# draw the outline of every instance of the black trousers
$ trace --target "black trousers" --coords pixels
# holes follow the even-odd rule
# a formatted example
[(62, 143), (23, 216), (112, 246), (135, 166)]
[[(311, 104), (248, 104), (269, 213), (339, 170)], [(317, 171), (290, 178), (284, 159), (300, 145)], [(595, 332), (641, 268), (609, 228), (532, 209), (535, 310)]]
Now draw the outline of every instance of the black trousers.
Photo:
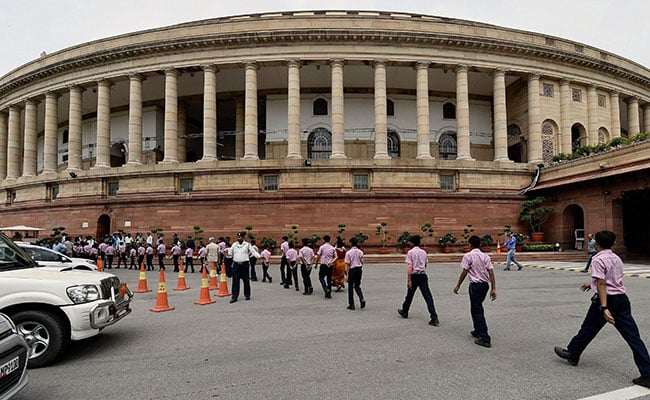
[(188, 270), (190, 267), (193, 273), (195, 272), (193, 262), (193, 257), (185, 257), (185, 261), (184, 272), (188, 272)]
[(431, 320), (438, 319), (434, 304), (433, 298), (428, 285), (428, 278), (426, 274), (411, 274), (411, 288), (408, 288), (406, 297), (401, 308), (407, 315), (410, 308), (415, 293), (418, 287), (427, 305)]
[(107, 261), (107, 262), (108, 267), (106, 268), (112, 269), (112, 265), (114, 257), (114, 255), (106, 255)]
[(140, 268), (136, 265), (136, 256), (130, 256), (130, 262), (129, 269), (133, 269), (132, 268), (136, 269)]
[(165, 270), (164, 257), (165, 257), (164, 254), (159, 254), (158, 257), (159, 265), (159, 269), (161, 270)]
[(287, 258), (283, 255), (281, 259), (280, 268), (281, 280), (281, 284), (285, 284), (290, 285), (292, 284), (290, 271), (288, 270), (289, 266), (289, 263)]
[[(637, 325), (631, 314), (631, 306), (628, 298), (626, 294), (618, 295), (607, 295), (607, 306), (615, 322), (614, 327), (621, 335), (632, 351), (635, 363), (639, 371), (642, 376), (650, 376), (650, 357), (644, 343), (641, 339)], [(577, 335), (573, 337), (568, 346), (567, 350), (574, 355), (579, 357), (593, 339), (607, 322), (599, 308), (600, 303), (597, 297), (593, 300)]]
[(491, 342), (491, 338), (488, 333), (488, 328), (485, 320), (483, 303), (489, 290), (489, 284), (486, 282), (473, 282), (469, 284), (470, 309), (474, 330), (478, 337), (489, 344)]
[(321, 264), (319, 272), (319, 280), (324, 291), (327, 294), (331, 293), (332, 283), (333, 265), (328, 266), (327, 264)]
[(301, 273), (306, 294), (309, 290), (313, 291), (312, 281), (310, 276), (311, 272), (311, 268), (308, 269), (306, 265), (305, 264), (301, 264)]
[(145, 256), (143, 255), (138, 255), (138, 264), (137, 269), (140, 269), (142, 267), (144, 260)]
[(180, 255), (172, 255), (173, 262), (174, 268), (173, 272), (179, 272), (179, 261)]
[(285, 283), (285, 287), (286, 287), (290, 286), (292, 281), (295, 285), (296, 290), (299, 290), (298, 271), (298, 269), (295, 261), (291, 261), (289, 265), (289, 268), (287, 272), (289, 283)]
[(348, 297), (349, 305), (354, 306), (354, 291), (358, 296), (360, 301), (364, 301), (364, 297), (361, 289), (362, 267), (357, 267), (355, 268), (350, 268), (348, 274)]
[(249, 260), (250, 264), (250, 277), (252, 281), (257, 281), (257, 277), (255, 268), (257, 259), (258, 258), (252, 257), (251, 256)]
[(116, 268), (120, 268), (120, 265), (123, 264), (125, 269), (126, 267), (127, 269), (127, 262), (126, 253), (120, 253), (122, 252), (118, 253), (118, 257), (117, 264)]
[(240, 280), (244, 281), (243, 282), (244, 290), (244, 294), (245, 298), (250, 298), (251, 292), (249, 277), (249, 273), (250, 263), (248, 262), (238, 263), (233, 262), (232, 269), (233, 278), (232, 279), (232, 294), (231, 298), (234, 300), (237, 300), (240, 292)]
[(267, 279), (269, 280), (269, 283), (272, 279), (272, 278), (268, 273), (269, 266), (267, 263), (263, 262), (262, 264), (263, 276), (263, 281)]
[(233, 270), (232, 272), (233, 266), (233, 259), (228, 257), (225, 257), (224, 260), (224, 264), (226, 269), (226, 273), (227, 277), (233, 277)]
[(149, 270), (154, 270), (153, 261), (154, 256), (152, 255), (147, 255), (146, 258), (146, 269)]

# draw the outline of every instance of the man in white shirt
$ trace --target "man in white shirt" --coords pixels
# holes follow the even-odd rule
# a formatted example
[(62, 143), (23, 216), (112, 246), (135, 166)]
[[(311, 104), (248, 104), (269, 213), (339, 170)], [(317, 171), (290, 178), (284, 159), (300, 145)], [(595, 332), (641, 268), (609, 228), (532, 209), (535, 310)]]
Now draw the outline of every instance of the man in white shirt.
[(232, 269), (233, 273), (232, 288), (232, 295), (230, 303), (235, 303), (238, 299), (240, 288), (240, 279), (243, 280), (245, 300), (250, 300), (251, 295), (249, 274), (250, 270), (250, 258), (253, 257), (259, 258), (260, 256), (249, 243), (244, 241), (245, 232), (239, 232), (237, 235), (237, 241), (230, 247), (229, 251), (232, 256), (233, 261), (233, 265)]

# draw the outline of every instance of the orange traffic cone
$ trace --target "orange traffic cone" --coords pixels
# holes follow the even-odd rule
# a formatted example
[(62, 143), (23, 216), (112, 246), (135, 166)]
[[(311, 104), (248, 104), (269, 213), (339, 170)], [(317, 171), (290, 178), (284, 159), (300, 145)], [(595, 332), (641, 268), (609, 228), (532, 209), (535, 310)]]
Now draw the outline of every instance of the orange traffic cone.
[(210, 273), (209, 290), (217, 290), (219, 289), (217, 285), (217, 276), (216, 267), (214, 262), (212, 262), (211, 265)]
[(202, 270), (202, 276), (200, 292), (200, 296), (199, 300), (194, 302), (194, 304), (203, 305), (214, 303), (217, 301), (210, 299), (210, 293), (207, 273), (205, 267)]
[(218, 293), (214, 295), (220, 297), (232, 296), (228, 289), (227, 282), (227, 278), (225, 265), (223, 263), (222, 265), (220, 277), (219, 288)]
[(181, 259), (179, 270), (178, 280), (177, 287), (172, 290), (177, 291), (187, 290), (191, 287), (187, 287), (184, 272), (184, 268), (182, 260)]
[(133, 291), (136, 293), (142, 293), (151, 292), (152, 290), (147, 288), (147, 283), (145, 270), (145, 266), (144, 261), (141, 265), (140, 273), (139, 278), (139, 284), (137, 290)]
[(98, 272), (102, 272), (103, 271), (102, 260), (103, 259), (99, 258), (97, 260), (97, 268)]
[(164, 274), (164, 270), (160, 270), (160, 276), (157, 294), (158, 294), (157, 298), (157, 302), (155, 307), (150, 309), (150, 311), (155, 312), (161, 312), (174, 310), (174, 307), (170, 307), (168, 303), (167, 292), (165, 278)]
[(499, 243), (497, 243), (496, 248), (496, 254), (501, 254), (501, 247)]

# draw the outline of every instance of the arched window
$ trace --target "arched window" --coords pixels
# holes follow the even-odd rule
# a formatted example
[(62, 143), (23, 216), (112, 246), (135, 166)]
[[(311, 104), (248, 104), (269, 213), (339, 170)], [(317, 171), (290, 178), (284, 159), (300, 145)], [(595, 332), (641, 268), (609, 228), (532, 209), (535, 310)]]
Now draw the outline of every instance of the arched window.
[(454, 132), (445, 132), (440, 136), (439, 141), (439, 159), (449, 159), (451, 160), (456, 159), (457, 153), (457, 143), (456, 138)]
[(392, 100), (388, 99), (387, 98), (387, 103), (386, 108), (387, 112), (387, 116), (394, 116), (395, 114), (394, 103)]
[(600, 127), (598, 131), (598, 142), (600, 143), (604, 143), (608, 141), (609, 141), (609, 133), (607, 129), (603, 127)]
[(443, 104), (443, 119), (456, 119), (456, 108), (454, 104), (450, 102), (448, 102)]
[(328, 101), (322, 98), (317, 98), (313, 103), (313, 115), (317, 116), (328, 115)]
[(332, 150), (332, 135), (327, 129), (323, 128), (318, 128), (311, 132), (308, 138), (308, 158), (313, 159), (325, 159), (330, 158)]
[(400, 158), (400, 141), (399, 136), (396, 131), (390, 129), (387, 133), (387, 149), (388, 155), (392, 158)]
[(542, 127), (542, 157), (545, 163), (551, 163), (553, 157), (555, 153), (555, 133), (556, 131), (554, 122), (548, 120), (543, 122)]
[(525, 154), (524, 142), (522, 137), (521, 130), (518, 125), (512, 124), (507, 127), (508, 156), (509, 159), (515, 162), (521, 163), (526, 159)]
[(582, 125), (576, 122), (571, 128), (571, 132), (572, 152), (575, 153), (577, 149), (581, 147), (586, 144), (586, 131)]

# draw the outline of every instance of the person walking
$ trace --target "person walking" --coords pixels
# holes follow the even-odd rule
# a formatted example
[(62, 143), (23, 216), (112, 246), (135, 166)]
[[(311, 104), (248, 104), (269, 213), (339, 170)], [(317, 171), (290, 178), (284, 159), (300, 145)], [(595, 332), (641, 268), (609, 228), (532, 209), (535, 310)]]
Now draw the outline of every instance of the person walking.
[(194, 254), (194, 250), (190, 247), (187, 247), (185, 251), (185, 260), (184, 273), (187, 273), (190, 268), (191, 268), (193, 274), (195, 271), (193, 261)]
[(239, 232), (237, 235), (237, 241), (228, 249), (228, 253), (232, 256), (232, 271), (233, 275), (232, 284), (232, 294), (230, 302), (231, 304), (237, 302), (240, 290), (240, 280), (243, 281), (245, 300), (251, 300), (251, 291), (249, 278), (250, 264), (249, 260), (251, 256), (259, 257), (260, 255), (255, 252), (249, 243), (244, 241), (245, 232)]
[(270, 265), (270, 261), (271, 253), (267, 246), (263, 244), (263, 249), (261, 253), (262, 264), (263, 276), (262, 282), (266, 282), (267, 278), (269, 283), (272, 283), (272, 277), (269, 275), (268, 270)]
[(476, 339), (474, 343), (487, 348), (491, 347), (491, 338), (488, 332), (488, 327), (485, 319), (483, 303), (489, 291), (492, 302), (497, 299), (496, 283), (493, 265), (490, 256), (480, 251), (480, 239), (476, 234), (467, 239), (472, 249), (463, 256), (461, 263), (462, 269), (457, 284), (452, 291), (457, 295), (464, 278), (469, 275), (470, 282), (469, 287), (470, 311), (474, 329), (469, 333)]
[(106, 244), (104, 252), (106, 256), (107, 262), (107, 267), (108, 269), (112, 269), (112, 264), (114, 259), (115, 251), (115, 247), (111, 244)]
[(175, 243), (170, 250), (173, 262), (174, 267), (173, 272), (179, 272), (179, 261), (181, 254), (182, 250), (181, 249), (180, 243)]
[[(206, 249), (206, 263), (208, 268), (213, 268), (216, 270), (219, 270), (220, 250), (219, 245), (214, 241), (214, 237), (209, 237), (209, 242), (205, 249)], [(205, 272), (211, 272), (209, 270)]]
[(304, 290), (303, 295), (309, 295), (313, 293), (313, 288), (311, 279), (310, 274), (311, 276), (312, 263), (314, 260), (314, 252), (310, 244), (310, 240), (307, 238), (302, 238), (302, 247), (299, 252), (298, 260), (300, 264), (301, 274), (303, 280)]
[(130, 262), (129, 269), (139, 269), (138, 265), (136, 265), (137, 253), (136, 247), (133, 243), (128, 247), (130, 247), (129, 254)]
[(650, 356), (645, 345), (640, 336), (637, 325), (631, 313), (631, 305), (623, 281), (623, 275), (624, 265), (620, 257), (613, 252), (612, 248), (615, 243), (616, 235), (610, 231), (603, 230), (595, 234), (597, 253), (592, 260), (591, 282), (581, 286), (582, 291), (593, 290), (595, 293), (591, 299), (591, 303), (581, 327), (577, 334), (573, 337), (566, 348), (557, 347), (553, 348), (557, 356), (566, 360), (571, 366), (577, 366), (580, 358), (585, 349), (607, 323), (612, 324), (627, 343), (632, 351), (634, 360), (641, 376), (632, 380), (633, 383), (650, 388)]
[(288, 261), (286, 256), (286, 252), (289, 248), (288, 240), (288, 236), (283, 236), (281, 245), (280, 243), (281, 257), (280, 269), (281, 279), (281, 285), (286, 286), (291, 284), (291, 280), (290, 271), (288, 270), (289, 266)]
[(597, 254), (597, 251), (596, 242), (592, 234), (588, 234), (588, 241), (587, 250), (588, 258), (587, 263), (585, 267), (581, 272), (586, 273), (588, 272), (592, 262), (593, 257)]
[(361, 289), (361, 283), (364, 252), (358, 248), (358, 240), (355, 236), (350, 239), (351, 249), (346, 252), (345, 257), (345, 275), (347, 276), (348, 286), (348, 300), (349, 304), (347, 309), (351, 310), (355, 310), (354, 297), (354, 291), (359, 298), (361, 309), (365, 308), (366, 304), (363, 293)]
[(315, 263), (317, 269), (320, 262), (319, 280), (325, 293), (324, 297), (328, 299), (331, 298), (333, 266), (337, 258), (335, 248), (330, 243), (331, 238), (328, 234), (323, 237), (324, 243), (319, 248), (317, 252)]
[(518, 271), (522, 269), (522, 265), (515, 259), (515, 256), (517, 241), (516, 237), (513, 235), (512, 231), (507, 231), (505, 240), (504, 245), (508, 250), (506, 262), (506, 267), (503, 269), (506, 271), (510, 270), (511, 263), (515, 263), (518, 267)]
[[(291, 282), (292, 280), (295, 284), (295, 290), (299, 292), (298, 271), (297, 266), (298, 256), (298, 252), (295, 248), (294, 242), (290, 241), (288, 244), (289, 247), (286, 253), (286, 257), (289, 264), (287, 272), (287, 279)], [(284, 288), (289, 289), (291, 285), (285, 283)]]
[[(250, 275), (251, 281), (258, 281), (255, 267), (256, 266), (257, 258), (255, 257), (251, 257), (249, 261), (250, 263)], [(253, 249), (256, 253), (259, 253), (259, 249), (256, 244), (256, 240), (255, 239), (251, 239), (250, 244)]]
[(408, 252), (406, 256), (407, 272), (407, 294), (401, 308), (397, 311), (400, 316), (407, 318), (414, 294), (418, 288), (419, 288), (427, 306), (430, 316), (429, 325), (436, 326), (440, 325), (439, 319), (435, 309), (434, 301), (428, 285), (428, 278), (426, 273), (427, 261), (427, 253), (419, 247), (421, 239), (419, 235), (414, 235), (410, 237), (409, 241), (413, 246)]
[(165, 269), (164, 259), (166, 255), (166, 247), (162, 239), (159, 239), (158, 242), (157, 251), (159, 266), (159, 270), (164, 271)]
[(138, 265), (137, 269), (139, 270), (142, 266), (145, 258), (146, 250), (145, 242), (141, 241), (138, 245), (137, 251), (138, 257)]

